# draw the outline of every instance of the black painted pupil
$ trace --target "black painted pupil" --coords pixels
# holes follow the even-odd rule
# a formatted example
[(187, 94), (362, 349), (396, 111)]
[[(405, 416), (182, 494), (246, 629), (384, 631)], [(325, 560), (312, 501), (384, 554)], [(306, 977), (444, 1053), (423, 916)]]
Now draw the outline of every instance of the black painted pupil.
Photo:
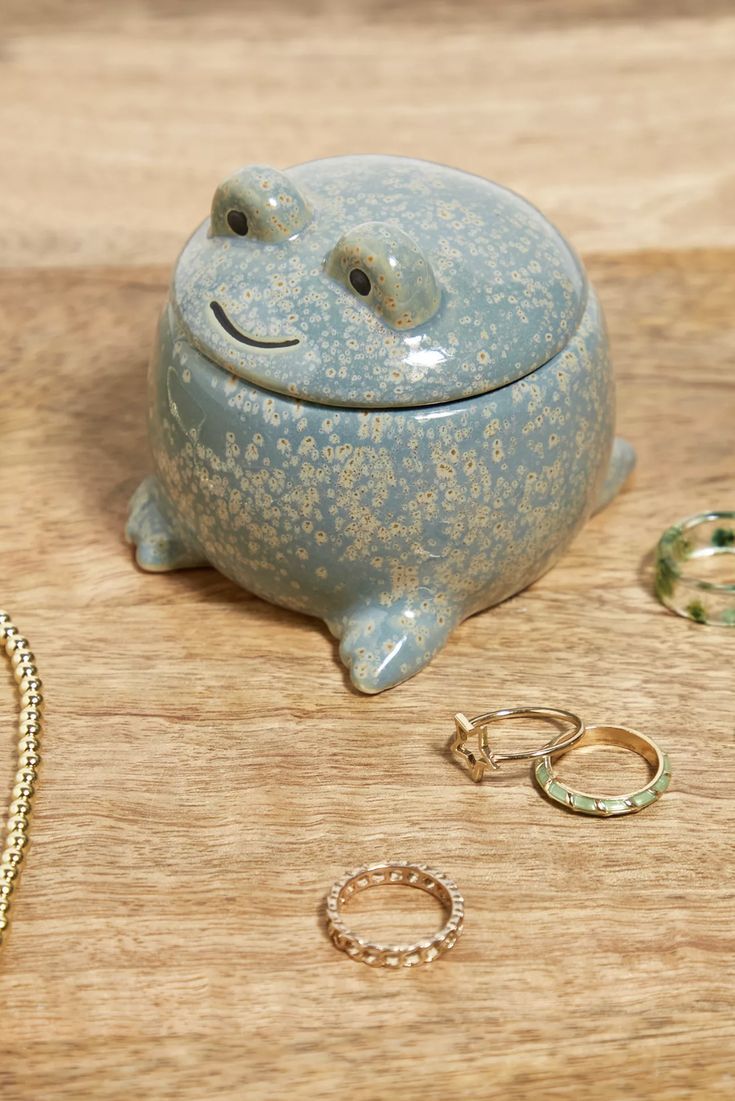
[(371, 283), (369, 278), (363, 270), (359, 269), (352, 269), (349, 275), (349, 279), (352, 286), (360, 295), (367, 296), (371, 290)]
[(246, 215), (242, 212), (238, 210), (230, 210), (227, 215), (227, 222), (231, 230), (237, 235), (244, 236), (248, 234), (248, 221)]

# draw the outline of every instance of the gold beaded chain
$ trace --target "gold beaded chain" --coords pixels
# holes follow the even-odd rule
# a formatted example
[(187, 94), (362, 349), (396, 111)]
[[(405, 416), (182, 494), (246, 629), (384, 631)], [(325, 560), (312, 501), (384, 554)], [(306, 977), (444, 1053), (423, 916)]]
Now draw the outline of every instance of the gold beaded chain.
[(7, 836), (0, 860), (0, 946), (7, 929), (12, 893), (16, 885), (29, 839), (30, 817), (40, 758), (41, 719), (43, 700), (41, 693), (42, 683), (39, 678), (33, 654), (26, 639), (22, 637), (7, 613), (0, 611), (0, 636), (11, 663), (21, 696), (19, 722), (18, 763), (7, 825)]

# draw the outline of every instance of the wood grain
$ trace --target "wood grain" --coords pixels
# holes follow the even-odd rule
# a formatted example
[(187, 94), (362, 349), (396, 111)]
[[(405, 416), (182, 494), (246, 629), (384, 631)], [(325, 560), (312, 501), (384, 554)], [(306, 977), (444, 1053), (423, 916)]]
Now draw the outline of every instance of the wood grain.
[[(4, 274), (2, 441), (3, 598), (32, 641), (47, 688), (48, 729), (34, 840), (0, 967), (0, 1095), (4, 1101), (120, 1101), (133, 1097), (203, 1101), (279, 1098), (475, 1098), (570, 1098), (591, 1088), (598, 1099), (731, 1098), (735, 1069), (732, 852), (735, 770), (732, 717), (734, 635), (674, 618), (650, 594), (650, 550), (668, 522), (706, 506), (732, 507), (735, 337), (731, 311), (735, 274), (732, 252), (691, 251), (588, 258), (609, 316), (617, 364), (620, 428), (638, 447), (640, 468), (630, 489), (586, 527), (562, 563), (529, 591), (463, 625), (427, 671), (388, 695), (366, 699), (350, 690), (327, 632), (315, 622), (259, 602), (209, 570), (152, 577), (136, 570), (121, 536), (126, 499), (146, 469), (143, 378), (148, 347), (168, 274), (158, 267)], [(606, 822), (566, 814), (538, 797), (526, 768), (509, 768), (478, 789), (446, 757), (452, 714), (531, 700), (573, 707), (591, 720), (625, 722), (658, 738), (673, 758), (674, 788), (656, 807), (633, 818)], [(321, 910), (327, 888), (346, 868), (387, 855), (432, 863), (454, 876), (465, 894), (468, 927), (456, 950), (432, 969), (385, 975), (351, 962), (326, 941)], [(632, 759), (622, 764), (601, 752), (578, 765), (590, 780), (638, 777)], [(392, 900), (375, 896), (362, 922), (387, 935)], [(437, 916), (406, 901), (399, 921), (434, 925)], [(10, 731), (13, 708), (9, 677), (2, 676), (2, 726)], [(10, 776), (12, 743), (3, 739), (0, 764)]]
[(243, 163), (271, 163), (279, 167), (316, 157), (351, 152), (399, 153), (441, 161), (502, 181), (537, 203), (585, 251), (735, 244), (732, 147), (735, 130), (735, 14), (731, 0), (460, 0), (376, 0), (363, 4), (332, 0), (198, 0), (119, 0), (114, 4), (60, 0), (4, 0), (0, 62), (0, 161), (3, 167), (3, 200), (0, 215), (0, 265), (172, 262), (184, 237), (207, 212), (216, 183)]

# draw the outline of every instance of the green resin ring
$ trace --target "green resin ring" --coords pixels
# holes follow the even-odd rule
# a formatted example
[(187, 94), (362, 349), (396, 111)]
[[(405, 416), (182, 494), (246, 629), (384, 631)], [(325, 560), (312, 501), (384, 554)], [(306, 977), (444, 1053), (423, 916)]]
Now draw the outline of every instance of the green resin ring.
[(662, 603), (677, 614), (699, 623), (735, 627), (735, 511), (714, 511), (693, 516), (668, 529), (661, 538), (657, 546), (655, 591)]
[(643, 757), (651, 767), (653, 774), (646, 787), (625, 795), (596, 795), (572, 789), (558, 778), (555, 767), (556, 762), (567, 750), (555, 751), (552, 743), (547, 754), (535, 765), (535, 777), (538, 784), (552, 800), (575, 812), (596, 816), (609, 817), (635, 813), (654, 803), (669, 787), (671, 779), (671, 770), (669, 758), (650, 738), (629, 728), (599, 724), (588, 726), (576, 745), (611, 745), (628, 749)]

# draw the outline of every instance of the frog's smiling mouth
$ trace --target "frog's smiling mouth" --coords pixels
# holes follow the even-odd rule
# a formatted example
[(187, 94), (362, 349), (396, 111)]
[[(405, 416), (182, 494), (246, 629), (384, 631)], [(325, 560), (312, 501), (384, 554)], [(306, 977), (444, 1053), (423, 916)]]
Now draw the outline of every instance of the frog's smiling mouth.
[(300, 341), (296, 338), (277, 341), (264, 341), (245, 335), (236, 328), (227, 316), (221, 305), (216, 301), (210, 301), (210, 307), (216, 319), (228, 335), (242, 343), (259, 348), (282, 348), (297, 345)]

